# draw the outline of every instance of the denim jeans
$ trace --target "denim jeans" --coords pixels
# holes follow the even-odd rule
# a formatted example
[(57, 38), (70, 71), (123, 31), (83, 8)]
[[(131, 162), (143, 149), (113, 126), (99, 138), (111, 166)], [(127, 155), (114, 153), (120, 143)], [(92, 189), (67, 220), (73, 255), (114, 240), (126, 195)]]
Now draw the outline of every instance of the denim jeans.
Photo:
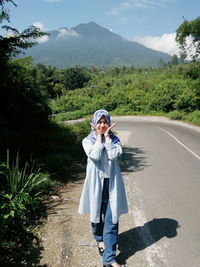
[(100, 222), (98, 223), (92, 223), (92, 229), (93, 235), (97, 243), (98, 242), (104, 242), (105, 248), (103, 255), (103, 263), (106, 264), (111, 264), (115, 262), (116, 252), (116, 248), (118, 236), (118, 223), (113, 225), (112, 220), (112, 216), (110, 204), (109, 199), (109, 178), (104, 178), (104, 184), (103, 188), (102, 199), (100, 217)]

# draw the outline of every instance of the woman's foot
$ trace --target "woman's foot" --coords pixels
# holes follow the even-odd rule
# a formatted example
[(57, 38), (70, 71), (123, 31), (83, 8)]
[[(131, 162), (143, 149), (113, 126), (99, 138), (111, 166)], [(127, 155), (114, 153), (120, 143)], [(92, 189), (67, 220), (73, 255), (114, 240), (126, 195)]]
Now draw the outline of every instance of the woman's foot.
[(115, 262), (110, 265), (113, 267), (120, 267), (121, 265), (116, 262)]
[(121, 267), (123, 265), (121, 265), (116, 262), (115, 262), (110, 265), (113, 267)]
[(121, 265), (116, 262), (113, 263), (108, 265), (104, 265), (104, 267), (125, 267), (125, 265)]
[(104, 242), (98, 242), (97, 245), (99, 252), (100, 255), (103, 256), (103, 253), (105, 249)]

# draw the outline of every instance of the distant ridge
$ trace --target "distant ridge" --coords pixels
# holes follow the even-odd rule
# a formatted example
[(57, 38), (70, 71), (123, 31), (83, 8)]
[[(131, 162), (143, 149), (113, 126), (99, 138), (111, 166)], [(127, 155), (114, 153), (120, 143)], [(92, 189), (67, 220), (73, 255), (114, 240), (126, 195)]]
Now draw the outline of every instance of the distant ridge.
[(131, 66), (154, 67), (159, 65), (161, 59), (164, 61), (170, 61), (171, 58), (168, 54), (150, 49), (136, 42), (130, 41), (93, 22), (85, 23), (82, 23), (72, 28), (62, 27), (57, 30), (50, 31), (49, 36), (42, 37), (45, 39), (40, 39), (40, 43), (36, 46), (26, 51), (26, 56), (32, 56), (34, 62), (46, 64), (64, 68), (78, 65), (87, 67), (94, 66), (101, 68), (106, 68), (116, 66)]

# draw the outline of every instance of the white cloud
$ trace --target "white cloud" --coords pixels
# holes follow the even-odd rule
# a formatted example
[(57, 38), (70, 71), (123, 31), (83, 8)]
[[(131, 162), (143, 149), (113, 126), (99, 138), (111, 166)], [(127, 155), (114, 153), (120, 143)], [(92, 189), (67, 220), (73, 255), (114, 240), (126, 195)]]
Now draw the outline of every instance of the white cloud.
[(165, 52), (171, 55), (175, 55), (173, 54), (179, 55), (179, 50), (177, 42), (175, 40), (176, 33), (168, 34), (166, 33), (161, 36), (150, 36), (140, 37), (138, 36), (134, 37), (132, 41), (134, 41), (144, 45), (145, 46), (152, 49), (160, 51)]
[(42, 31), (45, 30), (45, 27), (43, 23), (39, 22), (34, 22), (33, 25), (34, 26), (38, 28)]
[[(38, 37), (36, 41), (39, 43), (43, 43), (48, 41), (49, 40), (49, 36), (47, 35), (45, 35), (43, 36), (39, 38)], [(42, 31), (45, 31), (46, 29), (43, 23), (39, 22), (34, 22), (33, 25), (38, 28)]]
[(43, 43), (48, 41), (49, 40), (49, 36), (47, 35), (45, 35), (41, 37), (36, 40), (38, 43)]
[(76, 32), (76, 31), (72, 29), (60, 28), (59, 31), (59, 35), (58, 33), (57, 38), (61, 38), (72, 37), (70, 36), (76, 37), (80, 35)]
[(120, 15), (123, 11), (127, 11), (134, 8), (149, 8), (153, 9), (158, 7), (162, 8), (166, 7), (169, 3), (175, 2), (177, 0), (126, 0), (126, 2), (124, 2), (119, 5), (115, 7), (109, 12), (108, 11), (107, 15), (112, 15), (116, 16)]

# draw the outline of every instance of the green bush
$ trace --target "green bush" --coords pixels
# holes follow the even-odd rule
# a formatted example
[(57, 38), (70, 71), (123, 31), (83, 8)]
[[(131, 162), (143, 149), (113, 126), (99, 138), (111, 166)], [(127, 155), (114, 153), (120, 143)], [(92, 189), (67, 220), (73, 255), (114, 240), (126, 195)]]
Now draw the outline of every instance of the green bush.
[(69, 176), (73, 175), (72, 170), (74, 171), (74, 167), (73, 164), (77, 162), (81, 163), (84, 159), (84, 153), (81, 142), (83, 138), (87, 135), (89, 122), (87, 126), (84, 122), (78, 123), (77, 126), (64, 124), (58, 120), (58, 123), (52, 123), (52, 127), (48, 131), (38, 132), (37, 137), (35, 136), (38, 140), (37, 156), (38, 160), (42, 165), (43, 170), (51, 175), (51, 179), (58, 180), (62, 182), (67, 182), (71, 177)]
[(30, 228), (38, 223), (41, 216), (45, 216), (45, 206), (42, 202), (44, 198), (44, 192), (45, 188), (49, 187), (49, 180), (47, 175), (40, 172), (40, 170), (34, 162), (30, 166), (27, 162), (24, 167), (20, 167), (19, 157), (18, 154), (15, 161), (11, 165), (10, 160), (9, 153), (7, 153), (7, 161), (1, 163), (0, 168), (1, 187), (0, 196), (0, 240), (1, 238), (0, 251), (4, 254), (8, 250), (17, 244), (20, 243), (26, 242), (28, 234)]
[(66, 90), (73, 90), (79, 88), (83, 88), (85, 84), (89, 81), (90, 78), (88, 74), (83, 71), (83, 69), (76, 67), (77, 68), (73, 68), (65, 69), (63, 72), (63, 82), (65, 86)]
[(185, 120), (189, 122), (193, 123), (199, 126), (200, 126), (200, 111), (198, 110), (195, 111), (185, 116)]
[(132, 106), (133, 105), (129, 104), (125, 106), (123, 105), (119, 106), (111, 113), (114, 115), (133, 115), (134, 113), (133, 108), (132, 110)]
[(48, 101), (47, 96), (42, 94), (40, 86), (36, 82), (32, 74), (32, 70), (31, 66), (27, 66), (20, 63), (16, 61), (10, 61), (6, 66), (6, 72), (0, 75), (1, 92), (0, 99), (0, 109), (1, 117), (5, 120), (7, 124), (7, 128), (17, 130), (23, 128), (25, 123), (27, 128), (31, 129), (37, 127), (41, 127), (49, 122), (49, 117), (51, 113), (51, 109), (48, 105)]
[(200, 76), (200, 71), (199, 62), (192, 62), (188, 64), (181, 65), (178, 67), (179, 71), (180, 74), (187, 78), (194, 80), (199, 78)]
[(66, 120), (71, 120), (83, 117), (85, 115), (86, 115), (84, 112), (80, 110), (76, 110), (76, 111), (67, 112), (63, 113), (55, 114), (54, 115), (52, 119), (53, 119), (53, 121), (57, 122), (68, 121)]
[(176, 103), (175, 101), (174, 108), (176, 108), (178, 110), (182, 110), (186, 112), (191, 112), (195, 110), (199, 107), (200, 99), (200, 98), (196, 96), (195, 92), (190, 88), (184, 88), (181, 94), (177, 96)]
[[(17, 155), (15, 163), (11, 165), (9, 157), (9, 152), (7, 152), (7, 161), (4, 170), (5, 179), (6, 183), (6, 189), (14, 198), (17, 194), (25, 192), (26, 193), (31, 194), (34, 196), (35, 192), (42, 184), (46, 183), (47, 179), (46, 175), (45, 175), (41, 173), (39, 168), (36, 167), (36, 165), (35, 161), (33, 161), (31, 166), (26, 162), (24, 167), (20, 170), (19, 163), (19, 155)], [(38, 196), (38, 191), (37, 194)]]
[(180, 120), (184, 118), (185, 114), (184, 112), (176, 110), (170, 112), (166, 115), (171, 119), (176, 120)]

